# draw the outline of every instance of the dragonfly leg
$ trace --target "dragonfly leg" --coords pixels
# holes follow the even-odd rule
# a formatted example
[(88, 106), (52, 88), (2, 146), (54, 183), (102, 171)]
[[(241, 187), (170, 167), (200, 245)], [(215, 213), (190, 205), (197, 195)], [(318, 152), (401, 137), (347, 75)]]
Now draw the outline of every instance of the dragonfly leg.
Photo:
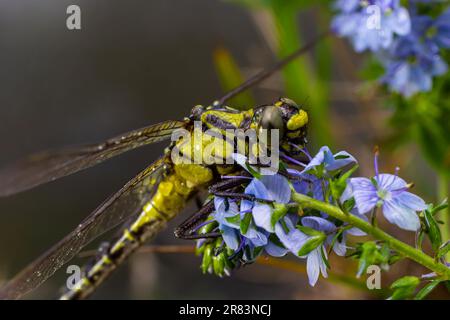
[(244, 178), (239, 178), (224, 180), (211, 186), (208, 190), (211, 195), (222, 197), (229, 197), (233, 198), (238, 199), (253, 201), (257, 200), (263, 202), (274, 202), (269, 200), (256, 198), (254, 195), (247, 194), (240, 192), (235, 192), (235, 188), (249, 181), (245, 176)]
[(236, 192), (220, 191), (213, 193), (215, 196), (222, 197), (228, 197), (232, 198), (245, 200), (254, 201), (256, 200), (256, 197), (253, 195)]
[(200, 210), (191, 216), (181, 224), (175, 229), (174, 233), (177, 238), (186, 239), (193, 239), (186, 237), (193, 235), (195, 227), (201, 222), (205, 220), (214, 209), (214, 204), (212, 200), (210, 201), (200, 208)]
[(218, 192), (212, 193), (216, 196), (222, 197), (226, 197), (243, 200), (256, 201), (268, 203), (272, 203), (274, 202), (273, 200), (263, 199), (258, 198), (251, 194), (248, 194), (236, 192), (229, 192), (225, 191), (221, 192), (220, 191)]
[[(204, 205), (194, 214), (186, 220), (180, 225), (175, 229), (174, 233), (177, 238), (185, 239), (189, 239), (214, 238), (220, 236), (220, 232), (215, 232), (204, 234), (196, 234), (197, 228), (196, 227), (207, 218), (214, 209), (214, 203), (212, 199)], [(233, 178), (231, 179), (223, 180), (213, 185), (209, 188), (209, 192), (213, 194), (227, 190), (231, 190), (236, 187), (241, 185), (249, 180), (245, 178)]]
[[(177, 238), (189, 240), (212, 238), (216, 238), (220, 236), (221, 232), (214, 232), (203, 234), (197, 234), (198, 227), (197, 226), (207, 218), (214, 209), (214, 203), (212, 199), (208, 203), (201, 207), (199, 211), (190, 217), (175, 229), (174, 233)], [(213, 185), (208, 189), (210, 194), (223, 197), (229, 197), (237, 199), (243, 199), (253, 201), (258, 200), (264, 202), (271, 202), (273, 201), (257, 198), (253, 195), (250, 195), (238, 192), (234, 192), (235, 188), (249, 181), (245, 176), (245, 178), (239, 177), (239, 178), (223, 180)]]
[[(191, 240), (204, 239), (217, 238), (221, 236), (222, 234), (219, 232), (209, 232), (211, 233), (199, 234), (192, 234), (186, 233), (188, 234), (179, 235), (179, 238), (185, 240)], [(187, 231), (190, 232), (191, 230)]]
[(245, 177), (235, 177), (237, 178), (225, 179), (212, 185), (208, 188), (208, 192), (211, 194), (215, 194), (217, 192), (225, 191), (230, 190), (243, 184), (249, 182), (249, 179)]

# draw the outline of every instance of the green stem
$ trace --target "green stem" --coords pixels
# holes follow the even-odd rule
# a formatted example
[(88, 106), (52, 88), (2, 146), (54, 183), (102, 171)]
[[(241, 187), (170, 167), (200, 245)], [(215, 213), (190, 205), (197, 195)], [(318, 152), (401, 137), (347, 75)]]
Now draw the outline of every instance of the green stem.
[(390, 248), (395, 250), (400, 254), (411, 259), (433, 271), (443, 280), (450, 280), (450, 269), (441, 263), (437, 262), (432, 258), (421, 251), (410, 246), (386, 233), (380, 229), (361, 219), (351, 214), (344, 213), (340, 208), (314, 199), (298, 193), (294, 193), (292, 199), (303, 207), (315, 209), (323, 212), (337, 219), (350, 224), (355, 227), (356, 227), (377, 239), (386, 242)]
[[(440, 214), (440, 218), (444, 224), (441, 226), (441, 231), (443, 242), (450, 240), (450, 206), (444, 210)], [(450, 193), (449, 186), (449, 182), (447, 177), (443, 175), (438, 175), (438, 203), (449, 197)], [(450, 253), (448, 253), (446, 257), (450, 260)]]

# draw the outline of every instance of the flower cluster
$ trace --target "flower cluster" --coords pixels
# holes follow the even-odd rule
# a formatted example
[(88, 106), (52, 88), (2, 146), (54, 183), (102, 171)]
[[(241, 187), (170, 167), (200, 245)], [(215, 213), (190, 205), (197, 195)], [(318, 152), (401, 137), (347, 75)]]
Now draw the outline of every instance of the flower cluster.
[(442, 50), (450, 49), (450, 7), (433, 1), (410, 1), (408, 8), (402, 7), (397, 0), (337, 0), (334, 6), (339, 12), (333, 20), (332, 28), (338, 35), (350, 38), (357, 53), (367, 50), (372, 51), (385, 68), (385, 75), (381, 78), (381, 82), (387, 84), (391, 91), (401, 93), (404, 97), (409, 97), (418, 92), (425, 92), (431, 90), (433, 77), (446, 73), (448, 67), (441, 57)]
[(202, 269), (219, 275), (230, 274), (231, 270), (241, 264), (250, 263), (263, 253), (277, 258), (289, 253), (306, 260), (309, 283), (314, 287), (321, 273), (325, 278), (329, 267), (328, 255), (332, 252), (340, 256), (347, 255), (347, 236), (365, 236), (364, 232), (335, 219), (320, 211), (300, 208), (292, 199), (293, 193), (300, 193), (318, 200), (345, 207), (348, 212), (368, 222), (367, 214), (375, 212), (380, 207), (388, 221), (406, 230), (417, 230), (420, 225), (417, 212), (427, 208), (423, 200), (407, 191), (410, 186), (396, 175), (378, 173), (377, 159), (375, 162), (375, 178), (349, 178), (357, 167), (357, 160), (348, 153), (343, 151), (333, 154), (328, 147), (322, 147), (313, 158), (303, 150), (310, 160), (306, 165), (290, 157), (282, 166), (282, 170), (274, 175), (263, 175), (258, 169), (247, 164), (243, 156), (235, 155), (236, 161), (252, 175), (242, 191), (242, 197), (214, 197), (214, 211), (199, 230), (200, 235), (219, 230), (221, 237), (213, 240), (204, 239), (197, 241), (197, 250), (203, 257)]

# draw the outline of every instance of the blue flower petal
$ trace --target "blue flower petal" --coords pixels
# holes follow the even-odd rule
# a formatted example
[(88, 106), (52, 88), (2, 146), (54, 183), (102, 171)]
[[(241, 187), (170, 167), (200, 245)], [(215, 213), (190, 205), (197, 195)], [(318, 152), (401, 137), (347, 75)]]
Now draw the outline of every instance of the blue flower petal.
[(254, 204), (252, 201), (246, 200), (242, 200), (241, 202), (240, 209), (241, 213), (241, 217), (244, 217), (242, 216), (246, 214), (244, 213), (252, 209)]
[(228, 247), (233, 250), (237, 250), (239, 246), (239, 237), (238, 232), (237, 230), (232, 228), (225, 225), (221, 225), (220, 228), (222, 232), (222, 236), (224, 241), (227, 246)]
[(238, 208), (236, 203), (234, 202), (229, 202), (228, 206), (228, 210), (226, 212), (226, 202), (225, 198), (221, 197), (215, 197), (214, 200), (215, 208), (216, 210), (214, 214), (213, 212), (213, 216), (218, 223), (219, 221), (219, 224), (238, 229), (240, 228), (240, 223), (238, 222), (231, 222), (226, 218), (231, 218), (239, 214)]
[(332, 250), (339, 256), (345, 256), (347, 248), (346, 243), (346, 239), (345, 234), (344, 234), (341, 242), (337, 241), (337, 240), (335, 241)]
[(248, 229), (246, 234), (243, 235), (248, 239), (249, 243), (250, 241), (255, 247), (259, 247), (264, 246), (268, 243), (268, 235), (258, 230), (252, 222)]
[(386, 190), (387, 191), (391, 191), (405, 188), (407, 187), (407, 183), (401, 178), (395, 175), (389, 174), (380, 174), (375, 178), (377, 181), (378, 185), (378, 189)]
[(401, 205), (395, 200), (385, 201), (382, 207), (383, 213), (386, 219), (391, 223), (395, 224), (399, 227), (405, 230), (413, 231), (417, 231), (420, 227), (420, 221), (418, 216), (415, 211)]
[(356, 164), (357, 160), (350, 154), (349, 153), (344, 151), (340, 151), (334, 155), (332, 161), (326, 167), (327, 170), (331, 171), (343, 168), (351, 164)]
[(305, 173), (318, 166), (319, 166), (325, 162), (325, 155), (328, 154), (328, 155), (332, 153), (331, 152), (329, 148), (330, 147), (324, 146), (320, 148), (320, 149), (317, 153), (310, 161), (307, 166), (306, 166), (302, 172), (303, 173)]
[(275, 228), (275, 233), (278, 237), (282, 244), (294, 254), (297, 255), (299, 250), (300, 250), (305, 242), (308, 238), (307, 236), (294, 227), (293, 223), (288, 217), (284, 217), (283, 220), (288, 230), (285, 230), (280, 222), (276, 223)]
[(335, 231), (336, 230), (336, 226), (334, 224), (327, 220), (319, 217), (311, 216), (306, 216), (308, 217), (303, 217), (301, 220), (302, 225), (311, 228), (315, 230), (320, 231), (327, 233), (331, 233)]
[(267, 245), (264, 248), (264, 249), (268, 255), (275, 257), (281, 257), (285, 255), (289, 252), (289, 250), (285, 248), (283, 248), (277, 245), (271, 241), (268, 241)]
[(345, 189), (340, 198), (340, 201), (343, 203), (353, 197), (353, 189), (352, 184), (348, 181), (347, 180), (347, 184)]
[(271, 207), (267, 204), (260, 203), (256, 202), (252, 212), (253, 214), (253, 218), (257, 226), (262, 228), (269, 232), (273, 233), (274, 229), (271, 222), (271, 219), (273, 211)]
[(360, 3), (360, 0), (337, 0), (334, 4), (334, 8), (337, 9), (338, 9), (344, 12), (350, 12), (355, 10), (359, 7)]
[(327, 277), (327, 272), (325, 263), (322, 258), (321, 252), (322, 248), (320, 245), (319, 247), (315, 249), (308, 254), (307, 261), (307, 272), (310, 286), (315, 286), (318, 280), (320, 272), (322, 272), (323, 277)]
[(302, 174), (308, 173), (315, 168), (319, 166), (323, 166), (326, 171), (332, 171), (340, 169), (345, 167), (352, 163), (357, 163), (356, 159), (348, 153), (344, 151), (339, 152), (336, 154), (334, 156), (328, 146), (323, 146), (315, 156), (311, 160), (301, 173)]
[(391, 16), (389, 23), (390, 23), (393, 31), (399, 35), (404, 35), (402, 36), (409, 34), (411, 30), (411, 22), (410, 17), (408, 11), (404, 8), (400, 8), (397, 10), (395, 10)]
[(400, 193), (395, 199), (403, 206), (416, 211), (421, 211), (426, 210), (427, 206), (423, 199), (422, 199), (416, 195), (413, 194), (405, 191), (405, 192)]
[(262, 176), (260, 180), (263, 183), (268, 194), (268, 198), (263, 198), (268, 200), (272, 200), (278, 203), (289, 203), (291, 195), (291, 190), (288, 181), (284, 176), (278, 175), (274, 175), (272, 176)]
[(266, 187), (263, 183), (263, 182), (258, 179), (254, 178), (250, 183), (245, 189), (245, 193), (249, 195), (253, 195), (257, 198), (269, 200), (269, 192), (266, 188)]
[(372, 183), (370, 179), (366, 178), (351, 178), (348, 183), (351, 183), (352, 187), (351, 185), (353, 195), (357, 209), (360, 214), (364, 214), (367, 213), (374, 208), (378, 201), (378, 197), (376, 188)]

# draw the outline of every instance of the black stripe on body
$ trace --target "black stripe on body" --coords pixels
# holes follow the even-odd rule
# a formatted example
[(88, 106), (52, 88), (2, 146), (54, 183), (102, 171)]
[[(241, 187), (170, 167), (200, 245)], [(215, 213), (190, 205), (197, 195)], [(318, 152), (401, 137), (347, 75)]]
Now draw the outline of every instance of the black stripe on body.
[(223, 130), (230, 129), (236, 129), (236, 127), (231, 123), (215, 115), (211, 114), (207, 114), (206, 118), (206, 122), (211, 125), (218, 128)]

